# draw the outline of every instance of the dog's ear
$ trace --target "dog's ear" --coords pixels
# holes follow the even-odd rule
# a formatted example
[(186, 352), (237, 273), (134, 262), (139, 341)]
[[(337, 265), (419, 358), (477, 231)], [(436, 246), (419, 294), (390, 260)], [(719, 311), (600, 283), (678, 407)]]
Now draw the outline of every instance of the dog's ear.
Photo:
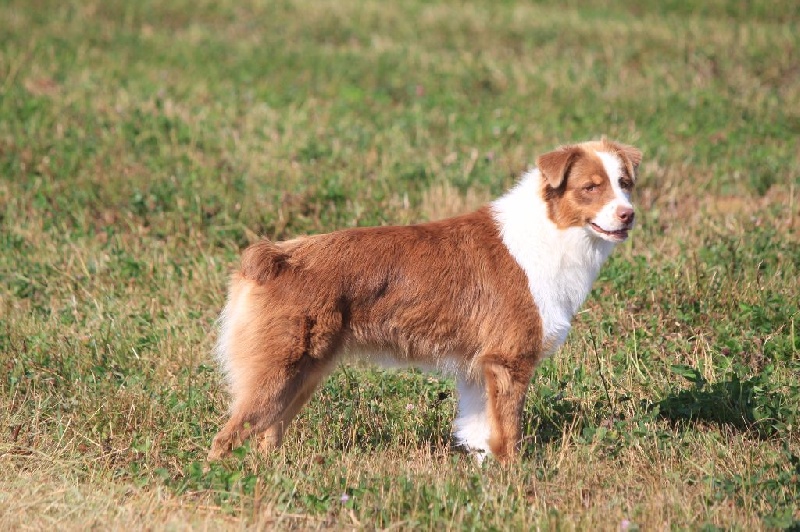
[(633, 146), (619, 143), (614, 141), (611, 141), (605, 140), (615, 152), (620, 155), (625, 163), (632, 178), (634, 178), (642, 159), (642, 152), (637, 148)]
[(571, 167), (581, 154), (581, 148), (577, 146), (563, 146), (554, 151), (542, 155), (538, 157), (536, 163), (538, 168), (550, 186), (554, 188), (561, 186)]

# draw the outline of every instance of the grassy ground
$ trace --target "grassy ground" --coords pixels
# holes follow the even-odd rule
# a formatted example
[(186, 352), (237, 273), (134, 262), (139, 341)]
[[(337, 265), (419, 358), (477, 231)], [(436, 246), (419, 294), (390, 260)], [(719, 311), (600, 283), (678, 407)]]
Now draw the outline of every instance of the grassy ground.
[[(800, 314), (800, 152), (800, 14), (795, 2), (562, 2), (194, 1), (6, 0), (0, 11), (0, 528), (280, 528), (565, 529), (761, 528), (800, 527)], [(221, 464), (205, 465), (204, 455), (225, 414), (225, 396), (209, 355), (228, 273), (241, 248), (261, 234), (276, 238), (357, 225), (406, 223), (462, 212), (501, 192), (541, 153), (559, 144), (604, 135), (637, 145), (646, 153), (636, 197), (641, 223), (606, 265), (563, 350), (536, 373), (526, 411), (524, 460), (507, 470), (490, 461), (481, 467), (449, 448), (454, 405), (453, 382), (437, 376), (344, 366), (333, 375), (302, 415), (281, 452), (266, 460), (246, 449)]]

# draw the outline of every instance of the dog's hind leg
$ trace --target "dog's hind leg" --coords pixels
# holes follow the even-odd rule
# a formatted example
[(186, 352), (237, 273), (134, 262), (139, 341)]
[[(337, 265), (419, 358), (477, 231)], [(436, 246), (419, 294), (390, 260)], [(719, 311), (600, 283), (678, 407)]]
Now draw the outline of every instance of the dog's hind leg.
[(211, 460), (221, 458), (240, 445), (251, 436), (262, 436), (259, 446), (264, 452), (280, 444), (286, 427), (310, 396), (325, 373), (322, 362), (305, 356), (299, 360), (280, 368), (275, 368), (271, 371), (261, 371), (257, 378), (250, 383), (246, 391), (242, 391), (234, 404), (231, 418), (214, 438), (209, 456)]
[(292, 421), (313, 395), (319, 385), (329, 373), (332, 364), (320, 364), (309, 371), (306, 375), (290, 404), (282, 413), (279, 420), (267, 428), (263, 433), (259, 442), (259, 449), (265, 456), (282, 444), (285, 432)]
[(305, 314), (296, 313), (289, 317), (272, 317), (267, 321), (254, 320), (238, 331), (243, 341), (233, 342), (227, 355), (233, 401), (231, 418), (215, 437), (209, 455), (210, 460), (221, 458), (251, 436), (262, 436), (260, 446), (264, 450), (279, 445), (288, 424), (308, 399), (331, 366), (336, 353), (337, 341), (340, 337), (341, 317), (335, 314), (320, 314), (316, 320)]

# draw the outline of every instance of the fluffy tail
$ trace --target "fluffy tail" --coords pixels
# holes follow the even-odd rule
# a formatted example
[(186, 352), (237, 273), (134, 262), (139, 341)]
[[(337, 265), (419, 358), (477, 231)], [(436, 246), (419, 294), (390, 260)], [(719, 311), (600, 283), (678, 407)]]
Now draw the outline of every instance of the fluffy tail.
[(253, 318), (253, 308), (251, 292), (255, 286), (266, 282), (280, 273), (287, 265), (288, 254), (271, 241), (264, 239), (247, 248), (242, 255), (240, 270), (232, 275), (230, 282), (226, 304), (217, 321), (219, 329), (218, 338), (215, 348), (215, 356), (230, 388), (234, 389), (240, 377), (233, 362), (242, 336), (246, 336), (249, 325)]
[(267, 239), (262, 240), (248, 247), (244, 252), (241, 259), (241, 263), (240, 274), (243, 278), (255, 281), (259, 284), (262, 284), (268, 280), (277, 276), (282, 270), (288, 266), (288, 260), (290, 255), (276, 244)]
[(237, 379), (238, 381), (233, 362), (237, 339), (251, 319), (252, 306), (250, 300), (250, 292), (253, 285), (242, 278), (241, 274), (235, 273), (231, 279), (226, 304), (217, 321), (218, 329), (217, 342), (214, 351), (215, 357), (224, 376), (230, 390), (234, 389)]

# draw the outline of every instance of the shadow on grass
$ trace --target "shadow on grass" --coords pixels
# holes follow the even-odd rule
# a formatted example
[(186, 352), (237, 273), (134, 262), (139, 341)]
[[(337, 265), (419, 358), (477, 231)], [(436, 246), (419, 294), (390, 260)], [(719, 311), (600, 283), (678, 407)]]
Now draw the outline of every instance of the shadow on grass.
[(769, 372), (763, 373), (743, 381), (735, 374), (729, 379), (711, 384), (706, 382), (696, 369), (681, 367), (672, 369), (694, 383), (693, 387), (670, 395), (655, 404), (657, 415), (678, 424), (700, 421), (730, 426), (740, 430), (754, 430), (762, 437), (766, 438), (780, 433), (797, 421), (800, 416), (797, 400), (798, 388), (790, 386), (779, 391), (780, 385), (774, 382)]

